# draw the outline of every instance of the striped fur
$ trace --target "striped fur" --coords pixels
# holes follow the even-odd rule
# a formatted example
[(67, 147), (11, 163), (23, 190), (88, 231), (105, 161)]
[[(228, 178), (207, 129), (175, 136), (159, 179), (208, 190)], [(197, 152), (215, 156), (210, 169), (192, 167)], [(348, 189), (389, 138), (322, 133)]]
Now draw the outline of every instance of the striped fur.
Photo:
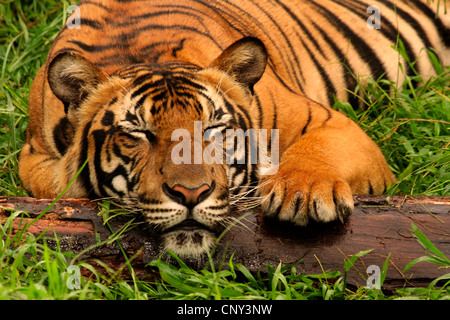
[[(149, 1), (89, 0), (80, 3), (80, 29), (66, 25), (57, 36), (48, 56), (47, 62), (38, 73), (32, 87), (29, 101), (30, 117), (27, 140), (20, 157), (20, 172), (25, 188), (37, 197), (54, 197), (62, 191), (86, 162), (86, 167), (66, 192), (67, 197), (114, 197), (144, 215), (154, 230), (161, 234), (166, 247), (182, 255), (200, 255), (213, 244), (215, 234), (230, 222), (229, 208), (236, 200), (256, 192), (260, 204), (268, 216), (304, 226), (311, 220), (323, 222), (346, 218), (353, 208), (352, 193), (381, 193), (395, 180), (379, 148), (349, 119), (329, 108), (335, 97), (356, 104), (350, 92), (366, 77), (384, 78), (399, 83), (414, 70), (393, 47), (400, 38), (410, 61), (417, 61), (414, 68), (425, 77), (435, 72), (424, 48), (434, 48), (438, 59), (450, 65), (449, 16), (441, 5), (437, 19), (434, 6), (418, 0), (392, 1), (305, 0), (247, 1), (234, 0), (222, 1), (196, 0)], [(225, 138), (228, 130), (278, 129), (280, 164), (275, 175), (259, 176), (259, 166), (250, 163), (250, 139), (246, 140), (244, 151), (245, 163), (238, 163), (239, 152), (231, 153), (232, 163), (174, 164), (172, 151), (182, 139), (174, 141), (173, 133), (180, 129), (205, 148), (212, 144), (207, 141), (196, 141), (196, 123), (201, 123), (201, 135), (209, 129), (219, 130)], [(377, 5), (381, 15), (381, 29), (367, 29), (368, 5)], [(273, 152), (271, 139), (266, 147)]]
[[(269, 66), (279, 81), (291, 90), (302, 92), (315, 101), (329, 105), (333, 103), (333, 93), (343, 102), (353, 98), (345, 89), (355, 89), (358, 76), (369, 76), (376, 79), (384, 75), (390, 80), (401, 83), (404, 75), (398, 73), (398, 62), (402, 63), (406, 75), (412, 75), (412, 70), (391, 46), (397, 43), (397, 35), (404, 42), (406, 52), (411, 61), (420, 61), (416, 70), (422, 75), (434, 74), (424, 48), (434, 48), (445, 65), (450, 65), (449, 51), (450, 43), (449, 29), (450, 17), (444, 14), (443, 1), (441, 1), (440, 18), (435, 19), (436, 4), (427, 5), (425, 1), (412, 0), (406, 1), (351, 1), (347, 0), (295, 1), (195, 1), (149, 3), (144, 1), (119, 1), (113, 4), (85, 0), (81, 7), (81, 21), (85, 34), (81, 34), (80, 30), (63, 30), (50, 54), (50, 59), (61, 50), (69, 49), (84, 55), (90, 60), (110, 73), (125, 65), (144, 62), (152, 63), (176, 59), (187, 60), (191, 63), (204, 67), (234, 41), (247, 36), (253, 36), (262, 40), (268, 49), (270, 57)], [(371, 4), (380, 7), (381, 29), (370, 30), (365, 26), (370, 14), (366, 12)], [(131, 14), (122, 15), (123, 11)]]

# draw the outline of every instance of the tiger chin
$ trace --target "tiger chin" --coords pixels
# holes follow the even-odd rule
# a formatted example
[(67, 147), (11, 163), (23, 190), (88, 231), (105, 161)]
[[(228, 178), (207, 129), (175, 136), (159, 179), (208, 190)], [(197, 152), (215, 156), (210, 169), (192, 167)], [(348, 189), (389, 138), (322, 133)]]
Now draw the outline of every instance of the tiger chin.
[(208, 230), (199, 229), (195, 228), (196, 229), (184, 230), (177, 230), (164, 233), (161, 237), (166, 250), (170, 250), (182, 258), (200, 258), (204, 256), (206, 252), (210, 251), (215, 243), (216, 235)]

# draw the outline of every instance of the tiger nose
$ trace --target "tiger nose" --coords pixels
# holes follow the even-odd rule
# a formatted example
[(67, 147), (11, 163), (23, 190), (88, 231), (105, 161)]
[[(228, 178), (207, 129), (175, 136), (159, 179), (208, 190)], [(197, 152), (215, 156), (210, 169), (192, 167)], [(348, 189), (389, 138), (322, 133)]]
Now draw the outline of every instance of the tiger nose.
[(205, 184), (200, 185), (199, 187), (189, 188), (182, 185), (178, 184), (171, 189), (165, 182), (162, 187), (165, 194), (170, 198), (176, 202), (184, 205), (188, 207), (193, 207), (204, 200), (214, 191), (215, 185), (214, 180), (211, 185)]

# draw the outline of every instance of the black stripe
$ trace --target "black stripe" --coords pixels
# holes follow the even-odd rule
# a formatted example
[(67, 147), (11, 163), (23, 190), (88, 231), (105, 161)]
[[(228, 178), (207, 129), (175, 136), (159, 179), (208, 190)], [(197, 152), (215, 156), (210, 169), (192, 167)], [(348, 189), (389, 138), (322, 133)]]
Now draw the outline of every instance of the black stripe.
[[(249, 183), (251, 184), (256, 183), (259, 181), (259, 166), (257, 165), (252, 165), (250, 164), (252, 170), (251, 171)], [(249, 196), (253, 194), (253, 192), (257, 192), (256, 191), (255, 189), (251, 194), (247, 195)]]
[[(78, 162), (78, 168), (80, 169), (88, 158), (88, 145), (89, 137), (88, 139), (89, 132), (93, 123), (89, 122), (84, 129), (81, 141), (81, 145), (79, 157)], [(85, 190), (87, 191), (89, 198), (93, 199), (98, 198), (93, 189), (90, 179), (90, 169), (89, 165), (86, 165), (80, 174), (79, 177)]]
[(131, 160), (133, 160), (129, 157), (122, 154), (121, 150), (118, 145), (114, 143), (113, 146), (113, 151), (114, 155), (118, 157), (126, 164), (130, 163)]
[[(325, 58), (322, 49), (316, 40), (314, 36), (312, 36), (308, 29), (299, 18), (288, 9), (283, 3), (279, 2), (279, 3), (283, 8), (294, 20), (300, 28), (302, 32), (301, 36), (296, 33), (298, 38), (302, 43), (319, 72), (328, 90), (328, 101), (331, 107), (335, 101), (333, 97), (336, 91), (333, 85), (325, 71), (318, 62), (315, 57), (315, 56), (302, 40), (304, 36), (311, 42), (319, 53)], [(311, 22), (322, 35), (330, 45), (339, 57), (340, 61), (344, 62), (345, 60), (344, 56), (334, 43), (322, 29), (318, 28), (316, 24), (311, 19)], [(349, 86), (346, 88), (352, 88), (356, 87), (356, 83), (355, 79), (351, 80), (348, 76), (345, 76), (346, 82)]]
[[(422, 27), (420, 23), (413, 17), (409, 13), (398, 7), (393, 7), (393, 10), (404, 20), (413, 28), (426, 48), (432, 48), (432, 45), (428, 37), (426, 31)], [(417, 59), (416, 55), (414, 53), (408, 40), (410, 38), (410, 34), (402, 35), (401, 29), (400, 31), (400, 38), (405, 48), (406, 54), (409, 59), (411, 63), (415, 63)], [(412, 67), (408, 62), (406, 66), (407, 70), (406, 75), (411, 76), (416, 75)], [(415, 79), (417, 78), (412, 78), (412, 82), (414, 87), (418, 87), (420, 83)], [(383, 0), (379, 0), (386, 5), (393, 5)], [(393, 24), (388, 23), (388, 28), (394, 28)], [(386, 24), (387, 19), (384, 19), (384, 24)], [(437, 57), (439, 60), (439, 56), (437, 53)], [(418, 72), (421, 70), (414, 70)]]
[(228, 202), (224, 202), (224, 203), (218, 205), (210, 206), (209, 206), (204, 209), (211, 210), (221, 210), (227, 208), (229, 206)]
[(133, 99), (138, 96), (146, 92), (152, 88), (159, 89), (158, 86), (162, 85), (160, 84), (166, 81), (163, 80), (165, 79), (161, 79), (154, 82), (152, 82), (146, 83), (133, 92), (131, 96), (131, 99)]
[[(280, 83), (289, 91), (292, 93), (298, 93), (298, 91), (292, 89), (284, 80), (278, 73), (275, 68), (275, 67), (271, 61), (269, 60), (267, 65)], [(298, 84), (297, 82), (298, 89), (301, 92), (303, 92), (303, 88), (300, 82)], [(300, 69), (299, 69), (301, 77), (303, 78), (303, 76)]]
[(243, 129), (245, 133), (245, 131), (250, 127), (247, 127), (247, 122), (246, 124), (245, 120), (240, 113), (238, 113), (235, 115), (237, 118), (237, 123), (240, 129)]
[(177, 88), (184, 89), (188, 86), (192, 88), (188, 88), (190, 89), (194, 89), (197, 91), (205, 91), (208, 89), (207, 88), (200, 84), (191, 80), (193, 79), (192, 77), (190, 78), (184, 76), (182, 77), (177, 75), (171, 79), (176, 86), (177, 84)]
[(308, 116), (307, 121), (305, 125), (302, 130), (302, 135), (304, 135), (307, 131), (307, 129), (310, 123), (311, 123), (312, 117), (312, 112), (310, 104), (308, 102), (307, 106), (308, 110)]
[(144, 74), (139, 76), (134, 79), (133, 82), (132, 87), (134, 88), (139, 86), (144, 82), (150, 80), (153, 76), (154, 78), (154, 73), (146, 73)]
[(143, 106), (144, 103), (147, 98), (147, 95), (143, 95), (136, 103), (135, 108), (139, 108)]
[(147, 24), (147, 25), (137, 28), (132, 31), (138, 34), (143, 31), (154, 30), (172, 30), (179, 32), (190, 32), (201, 35), (207, 38), (212, 41), (215, 45), (223, 50), (220, 45), (213, 36), (201, 30), (195, 29), (197, 28), (190, 27), (180, 24), (174, 24), (169, 26), (165, 26), (154, 24)]
[(369, 195), (373, 195), (374, 193), (373, 187), (369, 179), (368, 184), (368, 193)]
[[(296, 23), (298, 27), (300, 27), (302, 35), (303, 36), (301, 37), (306, 36), (310, 42), (312, 42), (319, 53), (323, 54), (320, 47), (313, 36), (311, 34), (308, 29), (298, 17), (285, 5), (281, 2), (277, 0), (278, 3), (288, 14)], [(308, 52), (311, 56), (311, 53), (308, 49)], [(299, 64), (298, 59), (297, 62)]]
[[(83, 51), (73, 48), (69, 48), (65, 47), (65, 48), (60, 49), (57, 51), (53, 53), (49, 53), (49, 55), (48, 56), (53, 58), (62, 53), (67, 53), (65, 52), (73, 53), (77, 53), (81, 55), (83, 55)], [(47, 63), (47, 67), (48, 69), (48, 65), (51, 61), (49, 58), (46, 63)]]
[(323, 109), (324, 109), (327, 114), (327, 117), (323, 123), (323, 125), (327, 122), (332, 118), (332, 116), (331, 112), (329, 108), (319, 103), (318, 102), (318, 106), (319, 106)]
[[(211, 10), (217, 14), (221, 17), (224, 18), (223, 21), (227, 23), (228, 27), (238, 32), (243, 36), (242, 29), (237, 27), (227, 19), (225, 19), (225, 15), (228, 15), (228, 18), (235, 18), (223, 10), (222, 10), (209, 4), (212, 2), (205, 2), (197, 0), (196, 2), (201, 4)], [(208, 18), (212, 18), (204, 12), (191, 7), (180, 5), (172, 5), (168, 4), (170, 5), (157, 5), (158, 7), (163, 8), (173, 8), (184, 9), (198, 13)]]
[(254, 98), (254, 102), (256, 105), (256, 106), (258, 113), (258, 128), (261, 128), (263, 123), (263, 112), (261, 104), (261, 102), (256, 92), (253, 96)]
[[(234, 163), (229, 166), (235, 169), (235, 171), (231, 179), (231, 180), (233, 183), (233, 185), (235, 181), (237, 176), (244, 172), (245, 173), (247, 173), (247, 166), (245, 163), (243, 164)], [(246, 174), (245, 174), (242, 182), (240, 185), (240, 186), (244, 186), (247, 184), (248, 180), (248, 178)]]
[(94, 140), (95, 155), (94, 156), (94, 169), (96, 176), (96, 183), (101, 197), (106, 195), (105, 190), (102, 185), (106, 180), (105, 174), (102, 168), (102, 147), (105, 142), (107, 136), (107, 132), (103, 130), (94, 130), (91, 134)]
[[(133, 113), (134, 112), (135, 112), (135, 108), (133, 109), (129, 108), (131, 109), (127, 110), (125, 120), (129, 122), (134, 125), (138, 126), (139, 124), (139, 120), (136, 115), (136, 114)], [(131, 112), (132, 109), (133, 111), (133, 112)]]
[[(284, 40), (290, 53), (290, 57), (295, 61), (291, 61), (291, 59), (287, 59), (289, 64), (290, 68), (289, 70), (293, 71), (293, 75), (291, 72), (291, 76), (297, 85), (300, 87), (300, 80), (297, 74), (300, 70), (299, 68), (300, 62), (292, 44), (289, 38), (286, 34), (285, 30), (282, 29), (278, 23), (272, 16), (272, 15), (259, 5), (257, 1), (251, 0), (255, 6), (257, 6), (262, 13), (267, 16), (274, 25), (278, 29)], [(270, 35), (273, 32), (267, 32), (266, 30), (266, 34), (269, 38), (273, 45), (273, 48), (277, 48), (279, 51), (279, 45), (274, 41)], [(283, 52), (279, 54), (283, 58), (287, 56), (287, 52)], [(265, 30), (263, 24), (260, 29)], [(300, 75), (303, 81), (305, 80), (300, 73)], [(286, 10), (290, 9), (285, 8)], [(280, 3), (282, 6), (284, 5)]]
[[(259, 20), (255, 18), (256, 14), (250, 15), (240, 7), (231, 3), (226, 2), (227, 5), (232, 6), (236, 10), (238, 10), (241, 14), (236, 15), (232, 14), (221, 8), (212, 6), (207, 2), (199, 0), (194, 0), (211, 9), (222, 17), (227, 17), (226, 21), (232, 25), (235, 30), (239, 32), (243, 36), (255, 36), (239, 17), (244, 16), (251, 20), (251, 24), (256, 26), (267, 36), (269, 41), (274, 44), (273, 49), (278, 51), (279, 55), (283, 61), (284, 65), (289, 65), (291, 70), (297, 70), (296, 66), (290, 61), (286, 61), (286, 52), (281, 49), (271, 37), (271, 33), (264, 29), (264, 25)], [(294, 92), (292, 89), (278, 74), (275, 67), (269, 58), (267, 66), (273, 73), (284, 87), (286, 87), (289, 91)], [(287, 42), (291, 52), (291, 56), (297, 59), (294, 50), (283, 30), (281, 33)], [(300, 82), (296, 75), (294, 75), (299, 89), (302, 90)], [(267, 12), (262, 12), (265, 14), (271, 19)], [(235, 26), (239, 25), (239, 29)], [(277, 27), (279, 26), (274, 22)]]
[[(445, 26), (440, 18), (436, 19), (435, 17), (435, 13), (424, 3), (418, 0), (408, 0), (408, 3), (415, 6), (426, 15), (431, 22), (435, 25), (436, 30), (438, 33), (441, 39), (444, 43), (446, 47), (450, 47), (450, 28), (449, 28)], [(429, 38), (425, 36), (425, 39), (429, 40)]]
[(224, 105), (227, 110), (228, 114), (235, 116), (236, 112), (236, 111), (233, 105), (226, 99), (224, 99)]
[(277, 109), (277, 103), (275, 97), (274, 97), (272, 92), (270, 91), (271, 102), (273, 107), (273, 111), (272, 126), (271, 128), (276, 129), (278, 128), (277, 121), (278, 120), (277, 117), (278, 110)]
[(161, 41), (157, 42), (152, 42), (152, 43), (142, 47), (140, 49), (141, 52), (151, 51), (155, 51), (157, 47), (165, 46), (169, 46), (178, 45), (179, 42), (173, 41)]
[(297, 33), (296, 34), (299, 39), (299, 40), (305, 48), (309, 55), (321, 77), (323, 82), (324, 82), (327, 92), (328, 102), (330, 106), (332, 106), (334, 101), (333, 96), (336, 92), (336, 90), (328, 75), (323, 68), (320, 63), (316, 60), (315, 55), (311, 51), (306, 44)]
[(89, 4), (90, 5), (96, 6), (108, 12), (111, 12), (111, 9), (108, 7), (100, 3), (91, 1), (89, 0), (84, 0), (78, 3), (79, 7), (82, 8), (87, 5)]
[[(359, 16), (363, 21), (367, 19), (367, 15), (366, 8), (370, 5), (362, 2), (359, 4), (360, 8), (357, 8), (354, 2), (348, 2), (344, 0), (332, 0), (336, 3), (346, 8), (350, 11)], [(394, 44), (398, 43), (397, 42), (398, 31), (397, 27), (392, 24), (387, 18), (383, 18), (383, 27), (377, 32), (380, 32), (388, 39)], [(412, 62), (416, 61), (416, 57), (408, 41), (407, 42), (408, 37), (404, 37), (400, 36), (405, 48), (405, 52)], [(411, 76), (415, 75), (410, 65), (406, 63), (406, 75)], [(401, 9), (396, 7), (397, 12), (403, 11)], [(393, 4), (388, 2), (384, 4), (389, 6)], [(381, 0), (382, 3), (386, 1)], [(420, 24), (418, 27), (420, 28)]]
[(202, 19), (202, 18), (195, 14), (188, 12), (179, 10), (175, 10), (171, 9), (173, 10), (167, 10), (148, 13), (132, 16), (127, 16), (127, 21), (125, 22), (120, 22), (114, 21), (114, 25), (119, 27), (126, 26), (134, 26), (138, 23), (141, 23), (143, 19), (144, 20), (148, 19), (162, 16), (166, 16), (169, 17), (177, 14), (186, 16), (189, 18), (194, 18), (201, 23)]
[(118, 101), (118, 97), (117, 96), (113, 98), (108, 105), (111, 106), (117, 102)]
[(100, 44), (94, 45), (90, 45), (86, 44), (81, 41), (75, 40), (70, 40), (67, 42), (74, 44), (83, 50), (89, 52), (100, 52), (112, 49), (117, 49), (117, 43), (112, 43), (105, 45), (98, 45)]
[(148, 197), (148, 194), (144, 193), (140, 193), (139, 195), (138, 193), (138, 201), (140, 204), (149, 205), (153, 205), (160, 204), (163, 203), (159, 200), (158, 200), (151, 198)]
[(347, 25), (338, 17), (333, 13), (321, 5), (312, 1), (309, 2), (316, 7), (338, 30), (342, 30), (342, 34), (351, 41), (352, 45), (354, 46), (362, 60), (364, 60), (371, 70), (371, 74), (374, 79), (378, 79), (382, 77), (381, 76), (386, 74), (386, 70), (381, 59), (373, 52), (372, 48)]
[(175, 58), (177, 58), (177, 53), (182, 50), (184, 46), (184, 42), (186, 41), (186, 38), (183, 38), (178, 44), (177, 46), (172, 49), (172, 56)]
[[(349, 69), (347, 71), (343, 66), (344, 79), (346, 84), (346, 88), (350, 90), (354, 90), (357, 86), (357, 82), (355, 76), (354, 77), (355, 71), (350, 67), (351, 62), (347, 60), (346, 55), (342, 52), (334, 41), (328, 35), (324, 30), (313, 21), (311, 21), (312, 24), (321, 35), (325, 41), (331, 48), (336, 55), (338, 59), (341, 63)], [(347, 100), (353, 108), (357, 108), (359, 99), (354, 95), (346, 92), (347, 96)]]
[[(94, 140), (95, 148), (94, 164), (94, 168), (96, 175), (97, 185), (100, 195), (101, 196), (105, 196), (110, 195), (105, 188), (106, 187), (114, 192), (117, 196), (122, 197), (124, 196), (124, 193), (115, 189), (112, 184), (112, 180), (117, 176), (123, 176), (127, 182), (128, 173), (122, 165), (118, 165), (114, 171), (109, 173), (102, 170), (102, 150), (103, 150), (102, 146), (106, 143), (107, 138), (109, 138), (112, 131), (111, 130), (107, 131), (99, 129), (92, 132), (92, 136)], [(124, 156), (120, 153), (120, 149), (114, 144), (112, 152), (119, 157), (126, 163), (132, 160), (128, 157)]]
[(61, 119), (61, 120), (55, 127), (53, 131), (53, 139), (56, 147), (60, 154), (63, 155), (66, 153), (67, 149), (69, 146), (73, 141), (74, 130), (73, 127), (69, 121), (67, 117), (65, 117)]
[(94, 20), (81, 17), (80, 18), (80, 27), (87, 27), (85, 26), (92, 28), (92, 29), (101, 30), (103, 26), (103, 24), (99, 22)]
[(113, 111), (107, 110), (101, 120), (102, 125), (107, 126), (111, 126), (114, 122), (114, 120), (115, 116)]

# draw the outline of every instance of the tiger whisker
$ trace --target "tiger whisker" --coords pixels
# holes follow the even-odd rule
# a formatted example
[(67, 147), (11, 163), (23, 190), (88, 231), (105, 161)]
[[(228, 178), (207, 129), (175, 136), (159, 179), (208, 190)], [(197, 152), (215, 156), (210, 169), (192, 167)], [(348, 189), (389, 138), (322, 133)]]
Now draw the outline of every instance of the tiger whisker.
[(258, 225), (254, 222), (247, 219), (247, 216), (251, 213), (247, 213), (239, 217), (234, 217), (232, 216), (225, 219), (221, 221), (221, 225), (225, 227), (225, 231), (223, 232), (228, 232), (231, 228), (238, 227), (236, 228), (241, 228), (254, 234), (256, 234), (254, 230), (253, 230), (246, 224), (242, 221), (245, 221), (255, 226)]

